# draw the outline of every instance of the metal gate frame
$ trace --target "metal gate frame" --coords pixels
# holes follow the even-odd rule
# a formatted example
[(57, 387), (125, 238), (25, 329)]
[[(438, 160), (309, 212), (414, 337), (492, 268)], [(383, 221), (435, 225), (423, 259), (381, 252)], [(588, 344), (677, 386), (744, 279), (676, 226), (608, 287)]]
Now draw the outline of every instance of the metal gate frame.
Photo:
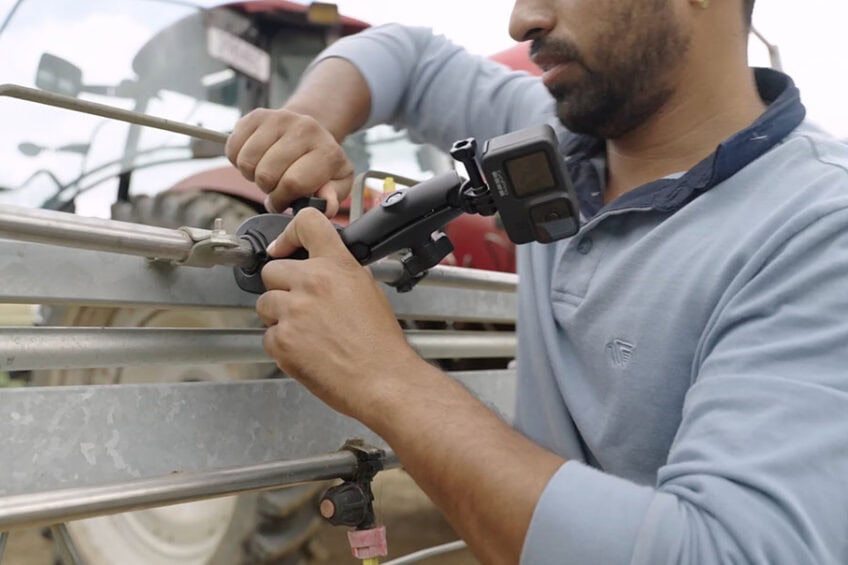
[[(356, 437), (385, 448), (385, 443), (364, 426), (329, 409), (294, 380), (284, 378), (258, 381), (177, 383), (0, 389), (0, 420), (3, 435), (0, 454), (0, 531), (50, 524), (61, 541), (66, 520), (274, 488), (302, 482), (351, 477), (358, 463), (349, 451), (337, 451), (346, 440)], [(207, 253), (211, 241), (226, 241), (220, 232), (200, 230), (169, 230), (53, 212), (0, 206), (0, 241), (0, 303), (220, 310), (233, 312), (252, 310), (257, 298), (238, 289), (230, 266), (197, 267), (177, 265), (202, 246)], [(0, 371), (222, 363), (269, 363), (261, 344), (262, 330), (231, 328), (198, 329), (17, 327), (0, 329)], [(517, 276), (438, 266), (412, 293), (400, 294), (386, 285), (386, 293), (398, 318), (505, 324), (515, 323)], [(515, 356), (515, 332), (440, 331), (409, 331), (406, 338), (427, 359)], [(511, 421), (515, 387), (514, 370), (460, 372), (452, 375), (506, 420)], [(389, 258), (371, 267), (376, 279), (389, 282), (401, 272), (398, 262)], [(247, 259), (231, 246), (225, 254), (207, 254), (204, 260), (233, 266)], [(387, 469), (399, 464), (387, 448), (384, 460)], [(6, 539), (0, 534), (0, 559)]]

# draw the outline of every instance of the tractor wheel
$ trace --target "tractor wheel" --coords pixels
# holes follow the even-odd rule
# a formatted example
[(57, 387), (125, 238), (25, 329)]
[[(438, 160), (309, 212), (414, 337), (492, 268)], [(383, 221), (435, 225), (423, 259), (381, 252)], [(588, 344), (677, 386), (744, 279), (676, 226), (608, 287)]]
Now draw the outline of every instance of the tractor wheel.
[[(313, 549), (312, 538), (322, 521), (318, 513), (318, 499), (327, 484), (311, 484), (262, 493), (255, 493), (77, 521), (67, 524), (73, 540), (86, 564), (93, 565), (207, 565), (261, 564), (298, 565), (307, 563)], [(154, 197), (140, 196), (113, 206), (113, 219), (173, 228), (184, 226), (211, 228), (216, 218), (222, 218), (225, 229), (232, 233), (244, 219), (257, 213), (253, 208), (235, 199), (216, 193), (161, 193)], [(219, 365), (40, 371), (33, 376), (33, 384), (42, 386), (61, 385), (243, 380), (281, 376), (275, 366), (270, 363), (259, 365)], [(261, 323), (253, 313), (89, 307), (53, 308), (46, 315), (49, 325), (137, 327), (260, 327)]]

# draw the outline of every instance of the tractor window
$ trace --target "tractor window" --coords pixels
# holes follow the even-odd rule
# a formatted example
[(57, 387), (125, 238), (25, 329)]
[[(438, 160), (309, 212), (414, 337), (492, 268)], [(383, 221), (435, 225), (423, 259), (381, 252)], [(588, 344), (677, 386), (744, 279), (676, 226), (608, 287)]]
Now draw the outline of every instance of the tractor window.
[[(257, 107), (280, 107), (292, 93), (305, 70), (327, 43), (327, 29), (294, 23), (271, 12), (244, 13), (230, 7), (204, 8), (179, 0), (21, 0), (0, 34), (0, 52), (11, 54), (0, 65), (0, 82), (35, 87), (38, 77), (62, 72), (54, 84), (69, 84), (69, 92), (82, 99), (222, 131), (230, 131), (240, 116)], [(108, 217), (121, 187), (119, 174), (130, 170), (129, 194), (153, 194), (168, 189), (194, 173), (230, 165), (223, 156), (207, 149), (202, 157), (186, 136), (8, 98), (0, 98), (0, 120), (5, 128), (0, 140), (0, 202), (33, 207), (68, 208), (71, 202), (82, 215)], [(358, 172), (379, 169), (422, 180), (452, 165), (440, 153), (413, 144), (403, 131), (384, 126), (350, 136), (344, 145)]]
[[(261, 79), (261, 67), (251, 67), (252, 59), (228, 55), (248, 44), (261, 59), (262, 45), (249, 21), (228, 9), (201, 10), (184, 2), (124, 0), (22, 0), (0, 35), (0, 52), (16, 54), (0, 63), (0, 82), (35, 87), (44, 54), (76, 78), (78, 98), (228, 132), (244, 110), (261, 104), (267, 89)], [(70, 198), (78, 191), (84, 206), (77, 211), (107, 217), (116, 193), (118, 172), (138, 169), (132, 184), (135, 192), (159, 192), (199, 169), (215, 166), (209, 159), (194, 160), (187, 137), (13, 99), (0, 98), (0, 115), (6, 134), (0, 137), (0, 157), (5, 165), (0, 174), (0, 202), (29, 206), (49, 206), (59, 192)]]
[(326, 45), (324, 34), (316, 30), (293, 28), (282, 28), (274, 37), (271, 48), (271, 56), (273, 72), (271, 77), (270, 100), (270, 107), (275, 108), (280, 107), (291, 96), (298, 82), (311, 62), (323, 50)]

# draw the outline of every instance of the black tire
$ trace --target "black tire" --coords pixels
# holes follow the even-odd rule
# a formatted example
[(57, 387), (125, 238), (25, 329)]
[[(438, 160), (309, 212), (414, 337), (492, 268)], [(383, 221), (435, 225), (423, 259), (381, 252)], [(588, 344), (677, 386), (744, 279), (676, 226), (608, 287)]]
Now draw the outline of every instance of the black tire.
[[(252, 493), (237, 497), (231, 518), (212, 555), (204, 565), (262, 564), (299, 565), (307, 563), (315, 548), (312, 539), (322, 523), (318, 510), (318, 499), (328, 484), (320, 483), (299, 486), (263, 493)], [(210, 229), (217, 217), (223, 219), (223, 228), (232, 233), (243, 220), (258, 213), (254, 207), (229, 196), (208, 192), (166, 193), (153, 196), (138, 196), (127, 202), (116, 203), (112, 209), (113, 219), (172, 228), (187, 226)], [(93, 326), (147, 326), (190, 325), (199, 327), (221, 313), (203, 312), (173, 314), (169, 311), (119, 308), (76, 307), (48, 309), (45, 316), (50, 325)], [(32, 378), (35, 385), (66, 385), (138, 382), (130, 373), (131, 369), (109, 370), (57, 370), (37, 372)], [(266, 365), (222, 366), (221, 372), (206, 377), (216, 379), (246, 379), (283, 377), (272, 363)], [(102, 546), (92, 549), (92, 540), (98, 531), (95, 524), (90, 531), (77, 526), (74, 543), (85, 553), (88, 565), (111, 565), (119, 561), (110, 557)], [(256, 328), (262, 324), (252, 313), (235, 323)], [(179, 374), (163, 369), (153, 380), (180, 380)], [(191, 375), (190, 380), (204, 379), (204, 375)], [(227, 315), (228, 326), (233, 326), (232, 314)], [(148, 565), (160, 565), (146, 558)]]

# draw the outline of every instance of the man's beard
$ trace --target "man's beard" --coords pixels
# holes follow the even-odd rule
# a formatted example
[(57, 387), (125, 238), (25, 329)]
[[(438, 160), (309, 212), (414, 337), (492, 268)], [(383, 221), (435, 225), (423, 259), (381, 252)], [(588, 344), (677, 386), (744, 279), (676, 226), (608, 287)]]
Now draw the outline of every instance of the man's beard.
[[(617, 139), (643, 124), (666, 104), (674, 92), (674, 85), (669, 78), (684, 58), (689, 46), (689, 39), (676, 25), (666, 0), (658, 0), (652, 8), (653, 16), (620, 18), (598, 37), (590, 65), (572, 42), (545, 37), (534, 41), (530, 52), (541, 52), (564, 61), (572, 61), (581, 68), (579, 78), (566, 84), (552, 86), (550, 90), (557, 102), (557, 114), (562, 123), (571, 131), (608, 139)], [(633, 20), (647, 22), (650, 27), (639, 30), (632, 24)], [(665, 7), (656, 9), (660, 3)]]

